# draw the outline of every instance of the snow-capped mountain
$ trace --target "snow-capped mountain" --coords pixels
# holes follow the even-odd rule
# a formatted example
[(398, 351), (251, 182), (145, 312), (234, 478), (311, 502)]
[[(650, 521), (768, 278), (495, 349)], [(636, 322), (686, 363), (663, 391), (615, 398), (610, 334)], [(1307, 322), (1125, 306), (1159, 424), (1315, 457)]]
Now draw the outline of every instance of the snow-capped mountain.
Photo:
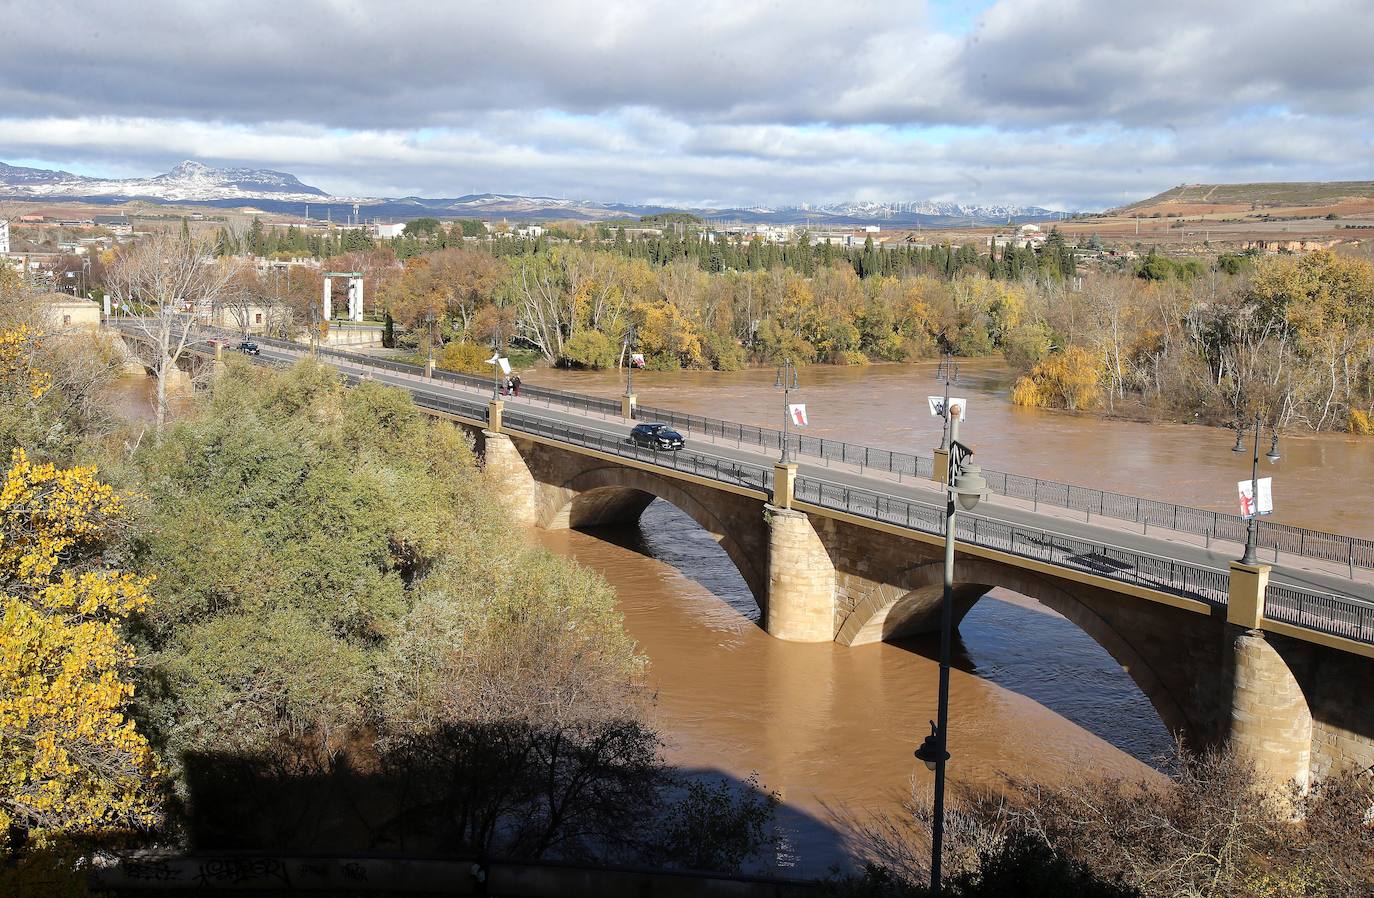
[(949, 202), (849, 202), (781, 207), (695, 208), (490, 193), (441, 198), (407, 197), (396, 199), (331, 196), (321, 189), (303, 183), (292, 174), (267, 169), (213, 168), (188, 159), (167, 172), (150, 178), (106, 179), (83, 176), (64, 171), (18, 167), (0, 163), (0, 197), (32, 199), (68, 199), (102, 203), (116, 203), (134, 199), (227, 207), (251, 205), (260, 209), (298, 215), (310, 209), (315, 216), (333, 216), (335, 220), (351, 220), (353, 204), (359, 205), (361, 219), (411, 219), (424, 216), (493, 218), (601, 220), (636, 217), (665, 212), (688, 212), (716, 222), (837, 227), (879, 223), (889, 227), (955, 226), (1053, 219), (1068, 215), (1037, 207), (1002, 205), (981, 206)]
[(858, 217), (874, 219), (897, 219), (912, 216), (928, 216), (950, 218), (968, 218), (978, 220), (991, 220), (1011, 218), (1049, 217), (1063, 214), (1040, 207), (998, 204), (989, 206), (927, 200), (923, 201), (889, 202), (851, 202), (824, 204), (802, 207), (807, 210), (845, 217)]
[(0, 193), (17, 197), (47, 198), (128, 197), (190, 202), (232, 199), (253, 200), (263, 198), (306, 201), (328, 196), (323, 190), (304, 184), (291, 174), (276, 171), (241, 168), (216, 169), (188, 160), (155, 177), (130, 179), (104, 179), (75, 175), (69, 172), (17, 167), (0, 163)]

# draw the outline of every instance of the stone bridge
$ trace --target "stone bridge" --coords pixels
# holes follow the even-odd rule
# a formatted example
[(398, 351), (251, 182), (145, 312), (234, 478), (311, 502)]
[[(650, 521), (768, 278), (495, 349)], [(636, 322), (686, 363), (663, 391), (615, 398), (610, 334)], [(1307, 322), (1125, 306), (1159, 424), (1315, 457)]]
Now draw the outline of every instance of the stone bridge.
[[(472, 432), (484, 454), (486, 472), (519, 524), (548, 528), (579, 528), (633, 522), (654, 498), (662, 498), (687, 514), (719, 543), (753, 592), (765, 630), (775, 638), (854, 646), (935, 630), (942, 589), (943, 536), (795, 498), (796, 465), (776, 465), (768, 489), (695, 474), (624, 453), (622, 445), (565, 418), (546, 436), (528, 425), (502, 428), (503, 403), (480, 400), (416, 374), (393, 373), (370, 362), (332, 361), (353, 379), (375, 378), (409, 390), (422, 410), (457, 421)], [(1265, 615), (1269, 566), (1231, 563), (1225, 606), (1109, 575), (1091, 565), (1063, 564), (961, 538), (956, 547), (954, 616), (958, 622), (987, 591), (1000, 586), (1038, 601), (1076, 624), (1123, 666), (1169, 728), (1197, 747), (1232, 741), (1275, 780), (1305, 783), (1338, 768), (1374, 766), (1374, 701), (1374, 645)], [(275, 351), (263, 363), (288, 364), (293, 354)]]
[[(1233, 565), (1228, 608), (960, 541), (957, 545), (954, 594), (956, 623), (990, 590), (1000, 586), (1038, 601), (1080, 627), (1121, 665), (1152, 703), (1166, 726), (1197, 747), (1233, 740), (1275, 780), (1306, 782), (1337, 768), (1374, 765), (1374, 706), (1359, 699), (1374, 692), (1374, 647), (1315, 632), (1304, 638), (1262, 616), (1266, 568)], [(463, 421), (478, 436), (487, 472), (518, 524), (553, 529), (632, 523), (655, 497), (675, 505), (712, 536), (736, 565), (760, 607), (763, 628), (775, 638), (856, 646), (936, 630), (942, 595), (942, 538), (796, 500), (791, 489), (796, 466), (777, 466), (773, 494), (547, 438), (501, 428), (500, 403), (493, 403), (488, 430), (477, 420)]]

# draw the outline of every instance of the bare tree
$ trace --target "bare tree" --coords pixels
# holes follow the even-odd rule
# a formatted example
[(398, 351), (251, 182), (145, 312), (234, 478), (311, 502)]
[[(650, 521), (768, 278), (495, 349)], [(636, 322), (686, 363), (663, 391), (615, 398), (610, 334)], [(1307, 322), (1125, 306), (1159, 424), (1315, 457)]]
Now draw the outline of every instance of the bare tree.
[(141, 337), (134, 349), (152, 371), (156, 381), (156, 432), (160, 437), (166, 421), (168, 381), (190, 342), (197, 313), (208, 313), (228, 290), (236, 272), (231, 262), (215, 259), (207, 243), (171, 233), (159, 233), (129, 249), (113, 265), (108, 278), (108, 288), (114, 301), (128, 308), (134, 315), (129, 320)]

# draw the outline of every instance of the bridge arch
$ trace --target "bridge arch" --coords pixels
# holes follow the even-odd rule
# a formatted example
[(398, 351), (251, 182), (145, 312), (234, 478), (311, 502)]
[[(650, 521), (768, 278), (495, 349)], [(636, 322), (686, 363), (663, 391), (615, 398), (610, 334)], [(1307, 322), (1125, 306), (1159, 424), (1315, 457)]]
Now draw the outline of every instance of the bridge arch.
[[(1036, 572), (974, 557), (956, 556), (954, 579), (955, 626), (990, 589), (1002, 587), (1037, 601), (1069, 620), (1104, 649), (1127, 673), (1156, 710), (1168, 731), (1199, 737), (1208, 731), (1207, 721), (1190, 719), (1178, 697), (1174, 695), (1151, 663), (1119, 629), (1090, 604), (1069, 592), (1060, 582)], [(852, 646), (937, 630), (943, 586), (943, 561), (929, 561), (907, 568), (894, 582), (880, 585), (861, 598), (841, 623), (836, 640), (842, 644)]]
[(718, 543), (739, 571), (761, 610), (766, 602), (767, 584), (766, 554), (751, 550), (749, 546), (758, 544), (757, 534), (747, 531), (764, 529), (761, 503), (753, 502), (757, 510), (748, 522), (738, 521), (739, 515), (719, 512), (720, 494), (713, 491), (716, 502), (703, 502), (677, 481), (635, 468), (609, 464), (580, 472), (557, 488), (555, 501), (544, 503), (539, 525), (547, 529), (579, 528), (636, 522), (643, 511), (656, 497), (668, 502), (689, 516)]

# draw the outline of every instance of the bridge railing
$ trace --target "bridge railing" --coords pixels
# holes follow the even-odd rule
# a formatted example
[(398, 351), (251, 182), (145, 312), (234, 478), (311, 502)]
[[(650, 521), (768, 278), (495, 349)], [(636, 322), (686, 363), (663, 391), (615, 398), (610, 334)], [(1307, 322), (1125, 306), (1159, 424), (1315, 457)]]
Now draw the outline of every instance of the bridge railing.
[[(1228, 595), (1229, 573), (1099, 542), (963, 513), (956, 518), (956, 538), (965, 542), (1152, 589), (1197, 599), (1213, 605), (1226, 605)], [(944, 535), (944, 508), (805, 477), (797, 478), (794, 493), (796, 500), (935, 535)]]
[(635, 444), (627, 439), (610, 437), (604, 434), (533, 416), (517, 411), (507, 410), (502, 416), (502, 426), (516, 431), (545, 437), (626, 458), (630, 458), (720, 482), (729, 483), (769, 493), (772, 488), (772, 469), (688, 452), (658, 452)]
[[(906, 476), (929, 477), (932, 472), (932, 459), (907, 453), (848, 443), (843, 441), (788, 433), (786, 437), (789, 449), (793, 454), (840, 462)], [(710, 436), (782, 451), (783, 433), (779, 430), (753, 425), (749, 425), (650, 406), (636, 406), (635, 419), (658, 422)]]
[[(610, 415), (620, 415), (621, 409), (619, 401), (522, 383), (520, 395), (576, 409)], [(425, 377), (425, 367), (334, 348), (321, 346), (316, 348), (317, 355), (360, 365), (367, 365), (416, 377)], [(494, 377), (450, 371), (436, 368), (431, 375), (433, 380), (481, 390), (492, 390)], [(257, 343), (298, 352), (306, 349), (301, 344), (275, 338), (251, 337)], [(231, 332), (214, 329), (226, 334)]]
[[(1241, 544), (1246, 540), (1246, 521), (1239, 516), (1012, 473), (984, 469), (990, 491), (1007, 497), (1160, 528)], [(1374, 570), (1374, 540), (1353, 537), (1262, 520), (1257, 525), (1257, 543), (1261, 548), (1345, 565), (1352, 578), (1355, 568)], [(931, 477), (931, 457), (791, 433), (787, 434), (789, 448), (796, 454), (905, 476)], [(684, 413), (652, 406), (638, 406), (635, 419), (659, 421), (703, 435), (780, 450), (783, 436), (780, 430)], [(522, 384), (522, 395), (549, 403), (612, 416), (620, 414), (620, 401), (543, 387)], [(420, 377), (423, 367), (321, 346), (318, 354)], [(490, 389), (492, 378), (435, 369), (433, 379), (480, 389)], [(256, 336), (258, 342), (299, 352), (303, 349), (301, 343)], [(209, 329), (237, 338), (238, 334), (220, 329)]]
[(1365, 643), (1374, 643), (1374, 604), (1351, 597), (1316, 592), (1283, 584), (1271, 583), (1266, 588), (1264, 615), (1272, 620), (1281, 621), (1308, 629)]
[[(991, 492), (1014, 498), (1071, 509), (1089, 516), (1096, 515), (1237, 543), (1245, 543), (1247, 522), (1238, 516), (1123, 494), (992, 470), (983, 470)], [(1374, 541), (1261, 520), (1257, 527), (1257, 544), (1262, 548), (1346, 565), (1352, 577), (1354, 568), (1374, 569)]]

